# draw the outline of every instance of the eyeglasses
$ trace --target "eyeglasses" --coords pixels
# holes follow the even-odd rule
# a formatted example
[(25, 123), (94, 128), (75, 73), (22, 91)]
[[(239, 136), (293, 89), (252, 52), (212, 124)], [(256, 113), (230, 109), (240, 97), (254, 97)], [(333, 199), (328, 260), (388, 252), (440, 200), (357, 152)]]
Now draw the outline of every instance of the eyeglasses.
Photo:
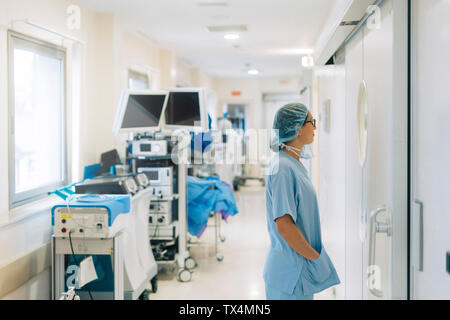
[(314, 119), (307, 121), (304, 122), (304, 125), (308, 124), (306, 123), (311, 123), (315, 128), (316, 126), (316, 119), (312, 118)]

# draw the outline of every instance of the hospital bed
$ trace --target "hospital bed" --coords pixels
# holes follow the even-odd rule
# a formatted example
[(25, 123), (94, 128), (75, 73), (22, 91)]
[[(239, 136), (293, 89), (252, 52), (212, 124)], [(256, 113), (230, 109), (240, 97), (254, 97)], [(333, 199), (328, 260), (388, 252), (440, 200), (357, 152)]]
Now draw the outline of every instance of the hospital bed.
[[(187, 198), (188, 208), (188, 232), (195, 237), (200, 238), (208, 226), (213, 226), (215, 229), (215, 245), (216, 257), (219, 262), (223, 260), (223, 256), (219, 251), (218, 245), (219, 241), (224, 242), (225, 238), (221, 233), (221, 220), (227, 220), (228, 217), (236, 215), (238, 211), (233, 193), (231, 187), (217, 177), (213, 176), (203, 178), (188, 176)], [(188, 244), (192, 245), (199, 244), (199, 241), (190, 240)], [(214, 225), (208, 224), (210, 217), (214, 218)]]

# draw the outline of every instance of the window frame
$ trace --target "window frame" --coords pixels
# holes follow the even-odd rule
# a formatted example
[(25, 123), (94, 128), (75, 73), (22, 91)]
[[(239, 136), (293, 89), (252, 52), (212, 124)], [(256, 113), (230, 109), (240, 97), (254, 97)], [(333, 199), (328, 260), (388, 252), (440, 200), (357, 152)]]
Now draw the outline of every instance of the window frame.
[[(67, 137), (67, 83), (66, 74), (67, 76), (66, 52), (65, 48), (13, 31), (8, 30), (8, 123), (8, 137), (9, 181), (9, 206), (11, 209), (43, 198), (47, 197), (49, 192), (67, 185), (68, 173), (67, 148), (68, 150)], [(15, 169), (15, 95), (14, 62), (14, 49), (20, 48), (32, 51), (42, 55), (46, 55), (61, 60), (60, 77), (60, 132), (61, 136), (60, 145), (61, 167), (61, 180), (55, 183), (40, 186), (26, 191), (15, 193), (16, 182)]]

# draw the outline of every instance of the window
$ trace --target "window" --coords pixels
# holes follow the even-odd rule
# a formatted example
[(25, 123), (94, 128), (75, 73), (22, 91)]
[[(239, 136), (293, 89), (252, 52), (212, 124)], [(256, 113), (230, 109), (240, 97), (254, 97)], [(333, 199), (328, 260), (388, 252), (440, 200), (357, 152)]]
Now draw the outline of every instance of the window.
[(147, 75), (145, 74), (139, 73), (135, 71), (131, 70), (129, 70), (129, 89), (138, 90), (145, 90), (149, 89), (149, 80)]
[(10, 32), (8, 36), (9, 44), (9, 164), (10, 206), (14, 207), (35, 200), (44, 196), (50, 191), (66, 184), (65, 101), (64, 93), (65, 89), (65, 51), (52, 45), (16, 33)]

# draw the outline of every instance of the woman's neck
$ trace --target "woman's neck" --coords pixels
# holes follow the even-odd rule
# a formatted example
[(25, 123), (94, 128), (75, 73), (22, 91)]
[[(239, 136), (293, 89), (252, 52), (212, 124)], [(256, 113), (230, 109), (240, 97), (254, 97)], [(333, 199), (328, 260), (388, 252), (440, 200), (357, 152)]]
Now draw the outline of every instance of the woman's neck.
[[(283, 151), (287, 154), (292, 157), (296, 160), (300, 161), (301, 163), (300, 159), (300, 156), (293, 152), (294, 151), (288, 150), (285, 148), (283, 148)], [(289, 146), (296, 148), (300, 150), (299, 154), (301, 155), (301, 150), (302, 150), (304, 146), (300, 146), (288, 145)]]

